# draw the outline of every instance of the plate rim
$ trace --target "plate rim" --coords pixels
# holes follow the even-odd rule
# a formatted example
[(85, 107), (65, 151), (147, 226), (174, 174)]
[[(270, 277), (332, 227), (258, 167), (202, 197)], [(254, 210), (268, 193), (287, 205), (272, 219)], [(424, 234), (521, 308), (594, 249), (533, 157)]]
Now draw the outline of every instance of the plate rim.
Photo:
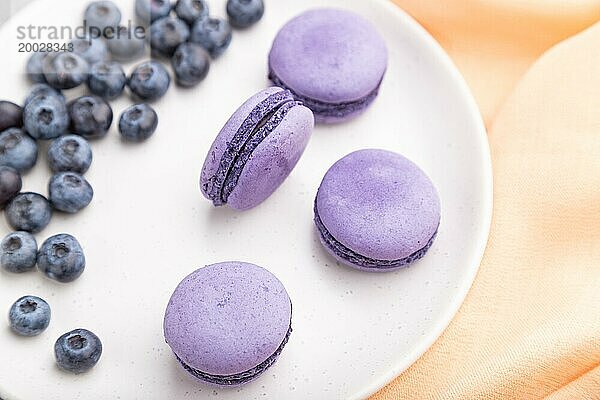
[(470, 89), (461, 73), (450, 57), (436, 39), (418, 22), (399, 5), (390, 0), (371, 0), (388, 12), (420, 37), (429, 47), (435, 57), (446, 72), (453, 80), (467, 107), (473, 124), (479, 133), (479, 140), (478, 147), (485, 165), (482, 171), (482, 181), (484, 188), (482, 195), (483, 202), (481, 206), (482, 216), (479, 226), (481, 234), (474, 246), (475, 250), (475, 257), (470, 268), (464, 270), (469, 279), (465, 280), (465, 284), (457, 289), (451, 303), (443, 317), (440, 317), (435, 325), (411, 351), (403, 360), (398, 362), (386, 373), (373, 380), (371, 384), (347, 399), (348, 400), (365, 400), (386, 386), (398, 377), (424, 355), (427, 350), (438, 340), (457, 314), (474, 282), (486, 249), (492, 221), (493, 199), (493, 180), (491, 155), (487, 131), (480, 110)]
[[(483, 188), (481, 210), (482, 217), (479, 223), (480, 236), (473, 246), (475, 255), (470, 267), (465, 270), (465, 283), (457, 289), (450, 305), (443, 316), (439, 318), (434, 328), (429, 330), (412, 350), (385, 373), (375, 378), (361, 390), (349, 396), (346, 400), (361, 400), (366, 399), (385, 387), (415, 363), (435, 343), (450, 324), (458, 312), (475, 280), (488, 242), (492, 219), (493, 205), (493, 174), (491, 154), (487, 132), (480, 110), (470, 89), (458, 68), (443, 48), (431, 34), (399, 5), (392, 0), (371, 0), (375, 7), (380, 7), (418, 36), (429, 48), (433, 55), (445, 72), (454, 82), (468, 110), (471, 122), (479, 134), (474, 138), (479, 138), (478, 145), (479, 153), (483, 159), (484, 167), (481, 172)], [(0, 36), (8, 28), (10, 20), (34, 7), (41, 0), (32, 0), (0, 24)], [(11, 395), (0, 386), (0, 400), (19, 400)]]

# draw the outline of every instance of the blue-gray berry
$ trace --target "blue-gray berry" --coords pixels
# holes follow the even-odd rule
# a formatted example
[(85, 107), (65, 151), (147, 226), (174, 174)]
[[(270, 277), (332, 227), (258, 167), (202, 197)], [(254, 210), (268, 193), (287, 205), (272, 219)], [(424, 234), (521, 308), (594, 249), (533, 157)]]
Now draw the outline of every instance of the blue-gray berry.
[(9, 202), (5, 209), (5, 215), (8, 222), (15, 230), (26, 231), (32, 233), (37, 233), (46, 227), (50, 221), (52, 216), (52, 209), (47, 199), (43, 196), (39, 194), (30, 192), (25, 192), (17, 195)]
[(7, 271), (14, 273), (20, 273), (28, 271), (35, 267), (37, 259), (37, 243), (34, 236), (27, 232), (21, 231), (18, 231), (7, 234), (0, 244), (0, 265)]
[(46, 83), (46, 81), (43, 72), (43, 61), (48, 53), (44, 52), (34, 52), (29, 58), (26, 67), (28, 77), (31, 82), (36, 83)]
[(235, 27), (242, 29), (250, 27), (261, 19), (264, 13), (264, 5), (263, 0), (228, 0), (226, 8), (230, 24)]
[(19, 335), (29, 337), (38, 335), (44, 331), (49, 325), (51, 316), (51, 310), (47, 302), (40, 298), (35, 296), (25, 296), (18, 299), (11, 307), (9, 311), (9, 322), (13, 331)]
[(87, 79), (89, 71), (89, 64), (80, 56), (73, 52), (61, 52), (57, 53), (51, 53), (46, 56), (43, 61), (43, 71), (45, 79), (49, 85), (57, 89), (69, 89), (74, 88), (84, 83)]
[(22, 127), (22, 108), (16, 104), (9, 101), (0, 101), (0, 132), (13, 127), (19, 128)]
[(168, 15), (171, 11), (171, 7), (170, 0), (136, 0), (135, 5), (135, 10), (136, 14), (141, 21), (146, 24), (149, 24), (159, 19)]
[(134, 29), (130, 29), (120, 25), (111, 35), (106, 38), (109, 50), (113, 57), (115, 59), (119, 61), (130, 61), (138, 58), (143, 55), (145, 46), (145, 34), (141, 35)]
[(126, 109), (121, 115), (119, 123), (119, 130), (122, 137), (125, 141), (140, 142), (146, 140), (155, 132), (158, 124), (158, 116), (152, 107), (147, 104), (136, 104)]
[(199, 45), (192, 43), (183, 43), (176, 50), (171, 60), (172, 66), (175, 73), (176, 82), (181, 86), (186, 87), (191, 87), (196, 85), (206, 78), (210, 68), (210, 58), (208, 53)]
[(56, 342), (54, 348), (57, 365), (64, 370), (76, 374), (85, 373), (95, 366), (101, 357), (103, 347), (99, 338), (93, 333), (85, 329), (76, 329), (61, 336)]
[(68, 234), (59, 234), (46, 239), (41, 246), (38, 252), (37, 264), (40, 271), (49, 278), (62, 283), (72, 282), (82, 274), (85, 268), (85, 257), (80, 244), (74, 237)]
[(35, 139), (49, 140), (57, 137), (65, 133), (69, 126), (69, 117), (66, 105), (60, 97), (51, 95), (52, 96), (39, 96), (35, 97), (28, 102), (24, 109), (23, 117), (25, 130)]
[(22, 187), (22, 181), (20, 173), (15, 169), (11, 167), (7, 166), (0, 166), (0, 209), (3, 209), (7, 203), (15, 197), (20, 191)]
[(129, 87), (133, 94), (140, 99), (147, 101), (153, 101), (162, 97), (167, 91), (170, 85), (170, 76), (166, 69), (161, 63), (154, 61), (146, 61), (136, 67), (133, 71), (128, 82)]
[(153, 53), (167, 57), (171, 56), (179, 45), (187, 41), (190, 35), (190, 31), (188, 25), (182, 20), (176, 17), (171, 16), (167, 16), (153, 22), (150, 29), (151, 49)]
[(123, 93), (127, 82), (127, 78), (122, 66), (117, 62), (100, 62), (92, 66), (90, 72), (88, 79), (88, 87), (92, 93), (105, 99), (110, 100), (117, 98)]
[(36, 142), (20, 128), (10, 128), (0, 134), (0, 166), (8, 166), (13, 168), (20, 172), (26, 171), (32, 168), (36, 163), (38, 155), (38, 148)]
[(84, 15), (84, 22), (92, 36), (98, 37), (105, 34), (108, 30), (116, 28), (119, 24), (121, 20), (121, 13), (118, 7), (111, 1), (95, 1), (90, 3), (86, 9)]
[(178, 0), (174, 8), (177, 15), (188, 24), (192, 25), (199, 19), (208, 17), (209, 13), (209, 9), (207, 4), (205, 0)]
[(71, 41), (73, 48), (73, 53), (74, 53), (80, 56), (87, 62), (90, 67), (95, 64), (109, 59), (110, 55), (105, 41), (99, 37), (93, 37), (89, 35), (83, 38), (77, 38)]
[(54, 97), (61, 101), (62, 103), (66, 104), (66, 100), (64, 96), (61, 91), (53, 88), (45, 83), (40, 83), (32, 86), (29, 93), (25, 99), (23, 107), (24, 108), (35, 99), (43, 99), (47, 97)]
[(216, 58), (223, 54), (230, 44), (232, 37), (232, 30), (230, 24), (226, 21), (222, 19), (209, 17), (197, 20), (193, 26), (190, 37), (190, 41), (198, 44), (205, 48), (210, 53), (211, 57)]
[(92, 152), (91, 147), (88, 141), (79, 135), (65, 135), (53, 140), (48, 149), (47, 157), (50, 168), (54, 173), (63, 172), (74, 172), (80, 174), (84, 174), (90, 167), (92, 160)]
[(72, 172), (61, 172), (52, 176), (49, 182), (49, 200), (53, 207), (58, 210), (69, 213), (75, 213), (86, 207), (92, 201), (93, 195), (93, 189), (87, 180), (79, 174)]
[(73, 133), (83, 136), (89, 139), (95, 139), (104, 137), (107, 133), (113, 121), (113, 112), (111, 106), (103, 98), (96, 96), (83, 96), (71, 101), (68, 105), (68, 111), (70, 122), (70, 128)]

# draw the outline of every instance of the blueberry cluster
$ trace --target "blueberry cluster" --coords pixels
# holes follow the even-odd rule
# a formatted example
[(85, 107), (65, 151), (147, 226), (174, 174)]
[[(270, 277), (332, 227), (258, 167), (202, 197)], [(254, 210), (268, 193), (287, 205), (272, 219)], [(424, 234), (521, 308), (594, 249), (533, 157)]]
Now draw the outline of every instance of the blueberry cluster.
[[(92, 161), (92, 153), (90, 145), (86, 138), (100, 137), (106, 134), (112, 121), (112, 109), (103, 99), (93, 96), (83, 96), (68, 103), (60, 90), (42, 82), (33, 86), (22, 107), (7, 101), (0, 102), (0, 197), (0, 208), (4, 208), (7, 221), (15, 230), (36, 233), (44, 229), (50, 221), (54, 210), (74, 213), (84, 208), (91, 202), (93, 195), (92, 187), (82, 175), (88, 170)], [(48, 198), (37, 193), (27, 192), (21, 193), (22, 183), (21, 174), (33, 168), (38, 159), (38, 142), (42, 140), (50, 140), (46, 159), (53, 173), (48, 186)]]
[[(33, 85), (22, 106), (8, 101), (0, 101), (0, 210), (4, 208), (6, 220), (15, 231), (7, 235), (0, 244), (0, 267), (11, 273), (22, 273), (36, 268), (47, 277), (61, 283), (73, 282), (85, 270), (85, 255), (77, 239), (68, 234), (59, 234), (46, 239), (39, 248), (33, 234), (42, 231), (49, 223), (54, 212), (77, 213), (91, 203), (94, 192), (84, 175), (91, 166), (93, 156), (90, 141), (105, 137), (113, 122), (113, 111), (109, 102), (123, 95), (127, 86), (133, 98), (141, 102), (124, 109), (118, 121), (118, 129), (124, 141), (141, 142), (153, 135), (158, 125), (158, 115), (148, 103), (161, 99), (171, 86), (171, 76), (163, 64), (156, 60), (149, 60), (136, 65), (128, 77), (121, 63), (135, 60), (144, 54), (146, 39), (135, 34), (134, 28), (120, 25), (122, 13), (111, 0), (101, 0), (89, 3), (84, 13), (85, 24), (88, 28), (87, 37), (73, 40), (71, 52), (34, 53), (27, 62), (27, 74)], [(232, 27), (244, 29), (260, 20), (264, 12), (263, 0), (228, 0), (226, 10), (229, 21), (210, 16), (206, 0), (178, 0), (174, 5), (168, 0), (135, 0), (135, 14), (149, 29), (149, 41), (152, 55), (170, 59), (176, 83), (183, 87), (194, 87), (205, 79), (209, 71), (211, 58), (222, 56), (232, 40)], [(75, 373), (85, 372), (96, 364), (102, 352), (102, 345), (99, 337), (84, 329), (76, 329), (60, 337), (55, 344), (55, 358), (60, 368)], [(50, 322), (51, 311), (47, 302), (36, 296), (24, 296), (13, 304), (9, 312), (9, 320), (12, 331), (23, 336), (35, 336), (44, 331)], [(38, 141), (50, 141), (46, 156), (52, 174), (48, 186), (48, 197), (32, 192), (22, 192), (22, 174), (32, 169), (38, 161)], [(63, 91), (86, 85), (89, 94), (68, 101)]]
[[(86, 372), (96, 365), (102, 353), (102, 343), (96, 335), (87, 329), (75, 329), (60, 336), (55, 343), (54, 348), (55, 358), (59, 367), (66, 371), (77, 374)], [(9, 311), (9, 323), (12, 330), (18, 335), (28, 337), (40, 335), (49, 325), (51, 316), (51, 308), (46, 301), (36, 296), (28, 295), (20, 298), (14, 302)]]
[[(30, 232), (18, 231), (7, 235), (0, 244), (0, 265), (7, 271), (15, 273), (21, 273), (31, 270), (37, 265), (39, 270), (48, 277), (59, 282), (70, 282), (78, 278), (85, 268), (85, 257), (81, 246), (73, 236), (66, 234), (59, 234), (46, 239), (38, 251), (36, 239)], [(92, 368), (99, 360), (102, 350), (102, 345), (100, 339), (90, 331), (83, 329), (77, 329), (61, 336), (55, 343), (55, 356), (57, 363), (62, 369), (75, 373), (82, 373)], [(20, 298), (10, 307), (8, 315), (10, 328), (17, 334), (23, 336), (35, 336), (40, 334), (50, 325), (51, 311), (49, 304), (39, 297), (28, 295)]]
[(232, 38), (232, 27), (243, 29), (249, 27), (259, 21), (264, 13), (264, 7), (263, 0), (228, 0), (226, 8), (229, 21), (209, 15), (209, 7), (204, 0), (179, 0), (172, 6), (168, 0), (136, 0), (136, 14), (142, 20), (150, 24), (150, 41), (152, 54), (161, 57), (170, 58), (171, 63), (177, 84), (183, 87), (191, 87), (196, 85), (206, 78), (210, 67), (210, 58), (217, 58), (223, 54), (230, 45)]

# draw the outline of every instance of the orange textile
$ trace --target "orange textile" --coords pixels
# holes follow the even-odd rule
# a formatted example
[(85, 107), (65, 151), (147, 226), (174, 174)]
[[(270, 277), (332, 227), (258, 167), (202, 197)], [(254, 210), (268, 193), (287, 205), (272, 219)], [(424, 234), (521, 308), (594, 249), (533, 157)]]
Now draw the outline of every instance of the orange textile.
[(538, 399), (559, 400), (600, 399), (600, 24), (593, 25), (600, 17), (600, 1), (518, 0), (394, 0), (432, 32), (454, 59), (473, 91), (488, 125), (494, 172), (494, 212), (489, 242), (476, 280), (462, 307), (448, 328), (430, 350), (410, 368), (370, 400), (473, 399)]
[(479, 105), (485, 120), (489, 122), (496, 114), (516, 84), (535, 60), (555, 44), (572, 36), (600, 20), (600, 0), (397, 0), (392, 0), (421, 23), (440, 43), (450, 55), (467, 81)]

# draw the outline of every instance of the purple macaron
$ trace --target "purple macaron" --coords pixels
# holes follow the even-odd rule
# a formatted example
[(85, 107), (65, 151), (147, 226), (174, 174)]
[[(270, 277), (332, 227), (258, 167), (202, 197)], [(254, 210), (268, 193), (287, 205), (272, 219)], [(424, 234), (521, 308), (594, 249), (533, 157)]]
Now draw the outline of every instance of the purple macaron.
[(278, 33), (273, 43), (269, 56), (269, 79), (276, 85), (290, 90), (297, 99), (301, 101), (314, 112), (317, 122), (331, 123), (345, 121), (363, 112), (373, 101), (377, 95), (387, 67), (388, 54), (385, 42), (372, 24), (361, 16), (347, 10), (323, 8), (307, 11), (289, 21)]
[(253, 264), (241, 262), (222, 262), (199, 269), (188, 276), (178, 285), (167, 306), (164, 322), (164, 333), (166, 341), (185, 370), (201, 381), (220, 386), (239, 386), (256, 378), (273, 364), (279, 356), (287, 342), (292, 331), (291, 324), (292, 307), (290, 299), (282, 283), (268, 271)]
[(289, 91), (276, 87), (271, 87), (261, 91), (246, 101), (229, 119), (216, 138), (209, 151), (201, 173), (200, 184), (202, 192), (216, 206), (227, 204), (236, 210), (245, 210), (256, 206), (272, 194), (284, 181), (298, 162), (308, 143), (314, 126), (314, 118), (311, 111), (293, 98)]
[(314, 206), (315, 223), (322, 243), (328, 252), (341, 262), (355, 268), (368, 271), (388, 271), (400, 268), (424, 256), (435, 239), (440, 221), (440, 202), (437, 192), (430, 179), (417, 165), (399, 154), (384, 150), (367, 149), (354, 152), (337, 161), (327, 172), (318, 190)]

